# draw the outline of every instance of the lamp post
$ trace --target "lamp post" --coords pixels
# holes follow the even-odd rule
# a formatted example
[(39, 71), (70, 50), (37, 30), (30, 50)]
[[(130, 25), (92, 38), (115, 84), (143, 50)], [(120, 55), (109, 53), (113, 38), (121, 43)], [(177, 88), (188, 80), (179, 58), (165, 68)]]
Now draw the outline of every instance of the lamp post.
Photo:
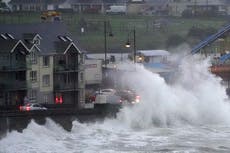
[[(131, 32), (133, 33), (133, 60), (135, 64), (136, 62), (136, 33), (135, 26)], [(128, 37), (128, 40), (126, 44), (125, 43), (125, 47), (130, 48), (131, 46), (129, 39)]]
[(107, 65), (107, 23), (109, 26), (109, 36), (112, 37), (113, 35), (111, 29), (111, 27), (109, 21), (104, 21), (104, 54), (105, 66), (106, 69)]
[(106, 21), (104, 21), (104, 54), (105, 58), (104, 56), (105, 64), (105, 69), (107, 66), (107, 34)]

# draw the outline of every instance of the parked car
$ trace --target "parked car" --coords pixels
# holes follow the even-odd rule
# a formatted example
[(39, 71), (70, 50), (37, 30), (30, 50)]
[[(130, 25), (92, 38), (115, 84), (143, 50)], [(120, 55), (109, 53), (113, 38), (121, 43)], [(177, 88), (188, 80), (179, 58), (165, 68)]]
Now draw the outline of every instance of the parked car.
[(41, 110), (47, 110), (47, 108), (38, 103), (29, 103), (27, 104), (19, 107), (20, 112), (21, 111), (26, 111)]
[(112, 89), (103, 89), (98, 91), (97, 91), (93, 93), (90, 93), (92, 94), (88, 96), (88, 101), (91, 102), (95, 103), (97, 95), (105, 95), (103, 96), (108, 95), (112, 95), (116, 93), (116, 90)]
[(132, 104), (140, 102), (140, 96), (137, 95), (134, 91), (128, 90), (120, 90), (116, 91), (115, 89), (103, 89), (97, 92), (96, 92), (94, 100), (95, 105), (96, 104), (107, 104), (105, 103), (114, 104)]
[(140, 101), (140, 96), (135, 93), (134, 91), (128, 90), (120, 90), (119, 92), (118, 90), (116, 94), (120, 96), (121, 98), (121, 100), (124, 104), (124, 102), (129, 103), (136, 104), (134, 103), (139, 103)]
[(116, 90), (114, 89), (102, 89), (98, 92), (97, 93), (109, 95), (117, 93), (116, 92)]

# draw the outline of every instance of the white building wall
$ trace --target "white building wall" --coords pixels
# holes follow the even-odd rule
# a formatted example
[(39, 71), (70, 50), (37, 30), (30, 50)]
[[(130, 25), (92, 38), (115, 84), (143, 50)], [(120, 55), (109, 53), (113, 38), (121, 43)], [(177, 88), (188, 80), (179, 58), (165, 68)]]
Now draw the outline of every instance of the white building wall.
[[(49, 66), (43, 66), (43, 56), (40, 56), (39, 60), (40, 66), (40, 77), (39, 75), (40, 81), (40, 91), (43, 92), (50, 92), (48, 91), (52, 92), (53, 90), (53, 56), (49, 56)], [(43, 76), (45, 75), (49, 75), (50, 77), (49, 83), (50, 82), (49, 86), (44, 86), (43, 83)]]
[(58, 6), (60, 9), (70, 9), (71, 7), (71, 3), (70, 5), (69, 1), (67, 1), (63, 3)]
[(50, 4), (51, 5), (47, 5), (47, 10), (54, 10), (54, 8), (55, 10), (54, 5)]
[(102, 60), (92, 59), (86, 59), (85, 62), (85, 81), (86, 85), (93, 84), (100, 84), (102, 81)]

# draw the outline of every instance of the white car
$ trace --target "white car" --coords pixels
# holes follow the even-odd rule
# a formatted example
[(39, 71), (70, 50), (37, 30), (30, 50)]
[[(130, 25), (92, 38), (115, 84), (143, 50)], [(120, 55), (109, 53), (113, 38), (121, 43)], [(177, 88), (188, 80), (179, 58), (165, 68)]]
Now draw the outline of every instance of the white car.
[(101, 89), (98, 93), (100, 94), (111, 95), (115, 94), (116, 92), (116, 90), (114, 89)]
[(140, 96), (135, 93), (134, 91), (128, 90), (120, 90), (116, 91), (115, 89), (103, 89), (96, 93), (94, 104), (107, 104), (105, 103), (114, 104), (135, 104), (140, 102)]
[(19, 107), (20, 112), (21, 111), (25, 111), (40, 110), (47, 110), (47, 108), (38, 103), (29, 103), (27, 104)]
[(96, 95), (95, 102), (93, 103), (98, 104), (107, 104), (105, 103), (114, 104), (120, 104), (121, 102), (121, 97), (116, 95), (116, 90), (114, 89), (103, 89), (99, 91), (98, 91)]

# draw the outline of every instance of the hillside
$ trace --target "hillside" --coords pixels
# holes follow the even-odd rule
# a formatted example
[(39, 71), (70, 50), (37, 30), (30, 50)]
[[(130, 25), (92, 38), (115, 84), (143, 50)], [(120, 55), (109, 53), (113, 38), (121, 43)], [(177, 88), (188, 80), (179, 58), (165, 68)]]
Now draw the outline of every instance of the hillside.
[[(104, 23), (106, 20), (107, 39), (106, 43), (109, 52), (130, 52), (133, 48), (125, 48), (124, 46), (128, 39), (132, 46), (133, 38), (133, 30), (135, 27), (136, 35), (136, 43), (137, 49), (165, 49), (169, 50), (173, 47), (179, 45), (177, 44), (186, 43), (192, 46), (201, 40), (198, 38), (194, 39), (188, 37), (189, 30), (193, 27), (202, 28), (200, 29), (212, 28), (217, 30), (228, 22), (226, 18), (178, 18), (164, 17), (142, 16), (109, 15), (90, 15), (80, 14), (62, 13), (62, 20), (68, 25), (69, 29), (73, 35), (78, 41), (80, 47), (87, 51), (92, 52), (103, 52), (105, 43), (104, 38)], [(12, 13), (10, 14), (0, 14), (0, 23), (21, 23), (42, 22), (40, 18), (40, 13)], [(108, 33), (112, 33), (113, 35), (111, 38)], [(82, 26), (84, 28), (84, 32), (81, 31)], [(42, 21), (47, 22), (49, 21)]]

